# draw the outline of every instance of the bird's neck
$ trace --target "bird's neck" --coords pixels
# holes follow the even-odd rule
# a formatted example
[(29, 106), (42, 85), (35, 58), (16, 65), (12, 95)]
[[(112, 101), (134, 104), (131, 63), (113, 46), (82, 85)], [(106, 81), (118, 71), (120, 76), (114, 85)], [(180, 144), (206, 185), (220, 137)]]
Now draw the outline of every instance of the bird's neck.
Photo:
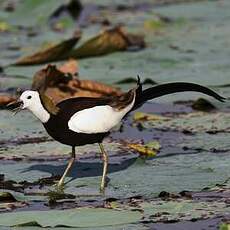
[(35, 107), (35, 105), (31, 108), (30, 109), (35, 116), (43, 123), (47, 123), (50, 118), (52, 114), (54, 116), (58, 113), (59, 109), (54, 103), (51, 98), (50, 98), (44, 94), (40, 94), (39, 102)]
[(38, 105), (31, 107), (33, 108), (29, 108), (34, 115), (43, 123), (49, 122), (47, 121), (49, 120), (51, 115), (49, 113), (43, 106), (42, 104), (36, 104)]

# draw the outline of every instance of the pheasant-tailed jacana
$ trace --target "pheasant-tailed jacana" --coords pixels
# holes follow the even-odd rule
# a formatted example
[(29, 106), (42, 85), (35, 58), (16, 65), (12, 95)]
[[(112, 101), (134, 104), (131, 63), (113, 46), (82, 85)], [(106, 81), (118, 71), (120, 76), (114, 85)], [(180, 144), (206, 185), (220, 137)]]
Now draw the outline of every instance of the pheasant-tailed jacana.
[(104, 166), (103, 167), (103, 173), (101, 181), (100, 190), (104, 192), (106, 175), (108, 164), (108, 156), (102, 145), (103, 140), (109, 133), (111, 129), (115, 126), (130, 112), (138, 108), (147, 101), (161, 96), (173, 93), (187, 91), (195, 91), (203, 93), (213, 97), (218, 100), (223, 102), (226, 99), (209, 88), (196, 84), (183, 82), (168, 83), (156, 86), (143, 90), (139, 79), (138, 77), (137, 86), (121, 96), (116, 96), (97, 98), (82, 97), (66, 99), (55, 105), (50, 98), (35, 91), (30, 91), (30, 90), (23, 92), (18, 101), (10, 105), (18, 111), (24, 109), (28, 109), (41, 121), (49, 135), (56, 140), (72, 147), (71, 158), (66, 169), (57, 186), (63, 186), (65, 177), (74, 163), (75, 157), (75, 147), (88, 144), (98, 143), (103, 157)]

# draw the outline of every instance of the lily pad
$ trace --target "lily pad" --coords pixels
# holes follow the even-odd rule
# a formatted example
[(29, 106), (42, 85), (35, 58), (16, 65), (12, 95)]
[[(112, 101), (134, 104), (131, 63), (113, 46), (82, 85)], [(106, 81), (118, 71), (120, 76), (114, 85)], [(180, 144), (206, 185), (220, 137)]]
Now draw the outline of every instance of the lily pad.
[(151, 121), (149, 122), (150, 126), (156, 128), (161, 129), (176, 130), (181, 131), (185, 130), (190, 131), (195, 133), (200, 132), (229, 132), (230, 128), (229, 122), (230, 118), (230, 114), (227, 112), (210, 113), (194, 112), (195, 113), (183, 114), (167, 121), (161, 120), (163, 119), (156, 121)]
[(0, 226), (30, 226), (53, 227), (63, 226), (70, 227), (94, 227), (105, 226), (118, 225), (132, 223), (136, 222), (140, 220), (142, 216), (140, 212), (136, 211), (122, 210), (118, 210), (98, 208), (78, 208), (80, 209), (64, 210), (42, 211), (21, 212), (2, 214), (0, 216)]
[(226, 223), (222, 223), (224, 224), (221, 224), (219, 229), (222, 230), (229, 230), (230, 228), (230, 224)]
[[(15, 25), (32, 26), (40, 25), (45, 24), (47, 23), (49, 18), (54, 11), (61, 5), (65, 2), (69, 2), (67, 0), (63, 1), (64, 0), (52, 0), (48, 2), (45, 2), (37, 0), (26, 0), (17, 6), (17, 7), (16, 11), (12, 13), (10, 18), (10, 22)], [(26, 13), (26, 18), (25, 15), (25, 11)], [(27, 19), (30, 18), (30, 20)]]
[(166, 222), (182, 220), (189, 220), (203, 218), (208, 218), (230, 212), (230, 208), (223, 202), (216, 202), (208, 203), (204, 202), (182, 201), (173, 201), (165, 202), (157, 201), (159, 202), (154, 201), (156, 202), (144, 203), (140, 206), (142, 206), (144, 210), (144, 214), (146, 219), (150, 219), (154, 222), (164, 221)]

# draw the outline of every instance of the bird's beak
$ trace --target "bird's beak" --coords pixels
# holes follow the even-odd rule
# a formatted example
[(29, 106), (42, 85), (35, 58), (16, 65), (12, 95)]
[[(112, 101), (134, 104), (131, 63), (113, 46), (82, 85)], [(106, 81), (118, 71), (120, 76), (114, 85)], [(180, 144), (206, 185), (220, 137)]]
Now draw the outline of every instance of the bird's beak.
[(7, 108), (11, 110), (14, 114), (15, 115), (22, 110), (23, 110), (23, 101), (19, 100), (12, 102), (7, 105)]

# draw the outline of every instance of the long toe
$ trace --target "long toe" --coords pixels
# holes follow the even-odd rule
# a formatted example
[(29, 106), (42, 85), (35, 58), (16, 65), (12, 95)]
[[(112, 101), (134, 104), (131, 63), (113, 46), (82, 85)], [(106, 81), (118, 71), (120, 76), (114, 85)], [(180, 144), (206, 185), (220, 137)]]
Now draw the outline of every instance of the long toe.
[(56, 186), (58, 189), (63, 189), (64, 187), (64, 180), (60, 179), (58, 183), (57, 182)]

